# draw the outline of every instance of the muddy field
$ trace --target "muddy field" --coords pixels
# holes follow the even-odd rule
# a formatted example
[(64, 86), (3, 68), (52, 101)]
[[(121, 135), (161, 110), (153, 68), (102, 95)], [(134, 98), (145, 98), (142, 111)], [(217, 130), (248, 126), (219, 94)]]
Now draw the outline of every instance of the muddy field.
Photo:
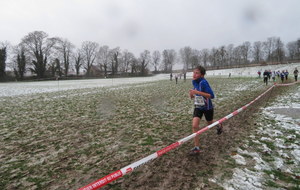
[[(191, 80), (184, 82), (180, 80), (178, 85), (173, 82), (165, 80), (141, 84), (129, 85), (122, 88), (94, 88), (51, 93), (45, 93), (31, 96), (5, 97), (0, 99), (0, 138), (0, 189), (77, 189), (144, 157), (182, 138), (191, 134), (192, 102), (188, 97), (188, 91), (191, 87)], [(203, 152), (198, 156), (188, 156), (188, 152), (193, 145), (191, 141), (104, 187), (103, 189), (222, 189), (238, 189), (243, 187), (232, 187), (224, 185), (225, 181), (230, 181), (235, 174), (234, 170), (239, 166), (234, 157), (240, 154), (239, 149), (246, 150), (245, 141), (255, 134), (263, 122), (275, 122), (271, 120), (267, 121), (260, 118), (263, 109), (279, 97), (289, 92), (299, 92), (299, 87), (277, 87), (245, 111), (224, 123), (224, 133), (218, 137), (214, 128), (200, 135), (201, 145)], [(215, 105), (215, 119), (220, 118), (248, 103), (268, 88), (257, 78), (207, 78), (216, 94)], [(268, 169), (263, 173), (265, 181), (256, 189), (289, 187), (295, 189), (299, 188), (299, 167), (298, 171), (282, 172), (285, 177), (278, 180), (267, 180), (271, 174)], [(290, 166), (298, 167), (299, 162), (290, 156)], [(272, 153), (263, 158), (271, 160)], [(263, 150), (257, 150), (259, 154), (265, 154)], [(299, 148), (299, 140), (294, 142)], [(202, 126), (206, 125), (203, 120)]]

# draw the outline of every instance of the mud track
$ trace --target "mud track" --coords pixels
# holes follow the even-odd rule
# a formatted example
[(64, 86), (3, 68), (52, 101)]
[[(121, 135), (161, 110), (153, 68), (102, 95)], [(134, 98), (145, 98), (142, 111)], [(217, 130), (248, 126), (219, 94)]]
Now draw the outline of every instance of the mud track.
[[(217, 129), (213, 128), (200, 135), (200, 145), (203, 150), (198, 156), (191, 156), (187, 154), (193, 145), (192, 141), (187, 142), (178, 148), (157, 159), (150, 162), (118, 180), (102, 188), (103, 189), (129, 189), (142, 190), (149, 189), (153, 190), (170, 189), (174, 190), (195, 189), (223, 189), (210, 181), (208, 179), (219, 174), (219, 173), (230, 172), (230, 168), (224, 167), (224, 158), (228, 157), (234, 153), (234, 150), (241, 145), (243, 139), (247, 138), (256, 127), (254, 113), (259, 112), (261, 107), (265, 107), (272, 99), (281, 94), (284, 93), (284, 89), (289, 87), (276, 87), (241, 113), (223, 123), (224, 130), (223, 134), (219, 135), (215, 134)], [(223, 117), (235, 110), (248, 103), (260, 94), (252, 94), (242, 97), (241, 97), (230, 105), (226, 105), (223, 107), (216, 107), (215, 116), (216, 119)], [(204, 123), (203, 118), (200, 122)]]

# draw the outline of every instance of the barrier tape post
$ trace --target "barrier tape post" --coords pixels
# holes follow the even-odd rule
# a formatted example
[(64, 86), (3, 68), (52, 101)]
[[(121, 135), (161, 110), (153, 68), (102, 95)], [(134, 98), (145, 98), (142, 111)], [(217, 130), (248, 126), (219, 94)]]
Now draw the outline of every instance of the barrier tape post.
[(176, 142), (148, 156), (129, 165), (106, 176), (79, 189), (80, 190), (95, 190), (102, 187), (111, 182), (131, 172), (135, 169), (144, 164), (145, 164), (150, 161), (159, 157), (184, 143), (198, 135), (223, 122), (227, 120), (236, 115), (247, 108), (248, 107), (267, 93), (276, 86), (287, 86), (292, 85), (297, 83), (299, 82), (293, 82), (295, 83), (285, 84), (276, 84), (276, 83), (269, 88), (263, 93), (254, 99), (254, 100), (226, 116), (215, 122), (188, 136), (184, 138), (183, 138)]

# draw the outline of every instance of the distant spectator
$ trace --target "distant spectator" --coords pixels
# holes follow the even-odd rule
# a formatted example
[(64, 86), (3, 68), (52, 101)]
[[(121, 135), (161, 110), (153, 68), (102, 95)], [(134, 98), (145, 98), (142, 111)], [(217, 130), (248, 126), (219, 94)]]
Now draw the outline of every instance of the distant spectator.
[(178, 74), (175, 74), (175, 79), (177, 85), (178, 82)]
[(186, 80), (186, 72), (184, 72), (184, 83)]
[(229, 79), (231, 77), (231, 73), (229, 73)]
[(259, 78), (261, 78), (261, 71), (258, 71)]
[(173, 76), (171, 72), (170, 75), (170, 81), (172, 81)]
[(297, 81), (297, 79), (299, 71), (298, 71), (296, 67), (293, 73), (295, 78), (295, 81)]

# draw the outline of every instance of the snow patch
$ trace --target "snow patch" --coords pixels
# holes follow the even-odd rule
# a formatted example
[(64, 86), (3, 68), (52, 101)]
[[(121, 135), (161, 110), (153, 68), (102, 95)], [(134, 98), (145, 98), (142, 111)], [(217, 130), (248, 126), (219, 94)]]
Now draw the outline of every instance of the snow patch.
[(291, 152), (291, 153), (296, 161), (299, 163), (300, 163), (300, 149), (296, 149), (292, 151)]
[(275, 168), (279, 169), (277, 168), (281, 169), (284, 165), (284, 163), (282, 159), (278, 157), (275, 157), (275, 159), (274, 164)]
[(237, 154), (237, 155), (232, 156), (235, 160), (237, 164), (244, 165), (246, 165), (246, 161), (244, 157), (240, 155)]
[(238, 169), (234, 169), (234, 171), (233, 178), (223, 184), (220, 184), (223, 188), (227, 190), (246, 189), (262, 189), (262, 184), (263, 180), (262, 175), (264, 175), (260, 172), (254, 172), (247, 169), (242, 169), (236, 168)]

